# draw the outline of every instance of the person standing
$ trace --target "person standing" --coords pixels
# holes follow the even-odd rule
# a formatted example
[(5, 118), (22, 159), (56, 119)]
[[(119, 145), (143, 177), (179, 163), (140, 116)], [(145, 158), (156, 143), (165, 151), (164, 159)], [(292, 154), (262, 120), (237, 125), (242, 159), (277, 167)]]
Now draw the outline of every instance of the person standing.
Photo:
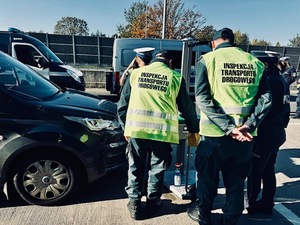
[[(120, 79), (120, 86), (123, 86), (128, 76), (133, 69), (139, 68), (150, 64), (150, 62), (152, 59), (152, 55), (155, 48), (149, 47), (143, 47), (141, 48), (137, 48), (132, 51), (136, 52), (136, 56), (135, 56), (130, 64), (127, 68), (122, 75)], [(121, 90), (120, 91), (121, 93)]]
[(281, 57), (279, 60), (279, 66), (280, 72), (286, 82), (290, 87), (292, 83), (296, 82), (298, 91), (296, 101), (296, 111), (295, 116), (292, 117), (295, 119), (300, 119), (300, 79), (300, 75), (297, 75), (297, 73), (295, 67), (293, 67), (289, 61), (289, 57)]
[[(258, 135), (254, 143), (252, 158), (252, 167), (251, 172), (247, 179), (247, 185), (248, 209), (247, 207), (248, 214), (254, 214), (256, 211), (268, 214), (272, 214), (272, 210), (274, 205), (274, 199), (276, 188), (275, 165), (278, 151), (280, 147), (286, 140), (286, 136), (285, 129), (288, 125), (290, 113), (290, 99), (289, 86), (279, 72), (278, 63), (278, 57), (275, 55), (262, 52), (261, 54), (255, 56), (265, 64), (265, 73), (268, 78), (272, 92), (272, 105), (267, 115), (258, 127)], [(261, 182), (263, 183), (262, 196), (260, 200), (257, 200), (259, 194), (261, 190)]]
[(271, 91), (269, 85), (265, 76), (263, 76), (264, 64), (255, 57), (234, 46), (234, 35), (231, 29), (227, 28), (216, 31), (211, 42), (213, 51), (205, 54), (198, 61), (196, 65), (196, 78), (195, 85), (196, 103), (201, 112), (200, 119), (200, 131), (201, 139), (196, 151), (195, 166), (197, 174), (196, 185), (196, 206), (187, 209), (187, 213), (190, 218), (202, 225), (211, 225), (211, 214), (214, 198), (216, 198), (219, 181), (219, 174), (221, 171), (226, 192), (226, 203), (222, 209), (224, 214), (222, 220), (222, 224), (237, 224), (244, 208), (244, 182), (249, 172), (251, 155), (252, 141), (254, 135), (257, 127), (266, 114), (271, 105)]
[(128, 207), (131, 217), (136, 220), (141, 219), (141, 200), (142, 194), (144, 173), (148, 163), (147, 159), (147, 155), (149, 155), (150, 164), (148, 170), (146, 205), (146, 217), (152, 217), (160, 204), (165, 169), (171, 164), (171, 143), (179, 144), (178, 117), (178, 109), (181, 113), (181, 115), (185, 120), (188, 131), (192, 133), (199, 133), (199, 125), (194, 104), (191, 100), (186, 89), (185, 82), (181, 74), (169, 68), (171, 61), (171, 57), (168, 51), (160, 51), (155, 56), (150, 65), (133, 70), (123, 88), (118, 105), (118, 118), (121, 125), (124, 130), (124, 135), (130, 146), (127, 150), (127, 155), (129, 163), (128, 176), (128, 182), (125, 189), (128, 195), (129, 199)]
[(294, 83), (297, 77), (296, 69), (293, 67), (289, 61), (289, 57), (285, 56), (286, 57), (281, 57), (279, 60), (278, 67), (280, 70), (280, 72), (284, 79), (287, 83), (289, 86), (293, 83)]

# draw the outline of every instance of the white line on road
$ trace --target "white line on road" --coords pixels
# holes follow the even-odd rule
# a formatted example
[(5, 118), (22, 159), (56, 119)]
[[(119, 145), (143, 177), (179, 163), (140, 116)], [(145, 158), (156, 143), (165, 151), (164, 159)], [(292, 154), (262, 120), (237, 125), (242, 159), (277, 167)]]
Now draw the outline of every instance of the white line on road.
[(294, 225), (300, 225), (300, 218), (290, 210), (280, 203), (276, 204), (275, 203), (274, 209), (280, 213), (282, 215), (290, 222)]
[(292, 125), (300, 125), (300, 123), (298, 122), (293, 122), (291, 123), (290, 121), (289, 126)]

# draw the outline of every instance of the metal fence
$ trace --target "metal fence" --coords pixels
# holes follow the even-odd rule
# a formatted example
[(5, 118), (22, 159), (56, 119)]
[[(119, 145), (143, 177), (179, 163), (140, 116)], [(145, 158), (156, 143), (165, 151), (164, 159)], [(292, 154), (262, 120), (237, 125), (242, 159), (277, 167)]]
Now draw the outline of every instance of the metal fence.
[(47, 45), (62, 61), (67, 63), (67, 65), (71, 63), (75, 65), (80, 64), (91, 64), (101, 66), (112, 66), (112, 58), (113, 46), (114, 38), (108, 38), (96, 36), (82, 36), (66, 35), (62, 35), (43, 33), (30, 33), (28, 34), (38, 39)]
[[(95, 36), (82, 36), (62, 35), (43, 33), (28, 33), (32, 36), (35, 37), (44, 43), (64, 62), (68, 64), (79, 65), (87, 64), (88, 65), (106, 66), (111, 67), (112, 65), (113, 48), (114, 38), (110, 38)], [(300, 48), (287, 47), (265, 46), (243, 45), (237, 46), (241, 48), (245, 51), (249, 52), (253, 50), (266, 50), (278, 52), (282, 53), (282, 56), (286, 56), (290, 57), (290, 62), (299, 72), (300, 68)]]
[(299, 47), (293, 48), (295, 47), (284, 47), (268, 46), (264, 46), (246, 45), (239, 45), (238, 47), (242, 48), (245, 51), (249, 52), (253, 50), (264, 50), (278, 52), (282, 54), (282, 56), (286, 56), (290, 57), (289, 61), (296, 69), (298, 72), (300, 69), (300, 49)]

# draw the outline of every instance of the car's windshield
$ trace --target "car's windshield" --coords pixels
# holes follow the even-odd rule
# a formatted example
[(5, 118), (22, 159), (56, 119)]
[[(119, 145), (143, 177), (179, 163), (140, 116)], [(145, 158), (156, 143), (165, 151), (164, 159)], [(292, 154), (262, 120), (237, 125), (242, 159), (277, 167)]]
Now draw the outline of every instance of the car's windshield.
[(33, 39), (31, 40), (34, 44), (39, 50), (49, 61), (54, 62), (59, 64), (63, 64), (63, 63), (50, 49), (41, 42), (39, 40)]
[(63, 64), (63, 62), (48, 48), (44, 45), (37, 45), (38, 48), (42, 53), (49, 61), (54, 62), (59, 64)]
[(1, 52), (0, 53), (0, 85), (7, 88), (9, 90), (13, 91), (22, 97), (22, 96), (27, 99), (30, 97), (37, 99), (46, 99), (54, 95), (60, 91), (58, 87), (54, 85), (45, 78), (35, 72), (25, 65), (16, 60), (9, 56)]

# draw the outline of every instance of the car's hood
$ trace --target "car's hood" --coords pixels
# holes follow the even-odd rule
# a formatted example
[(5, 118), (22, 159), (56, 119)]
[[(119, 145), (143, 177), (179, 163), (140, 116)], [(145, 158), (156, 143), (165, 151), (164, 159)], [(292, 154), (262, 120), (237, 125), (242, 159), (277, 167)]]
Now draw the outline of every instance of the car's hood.
[(79, 91), (73, 90), (67, 90), (69, 91), (62, 92), (54, 96), (49, 100), (43, 103), (38, 103), (40, 108), (42, 105), (43, 110), (48, 110), (52, 113), (57, 113), (70, 116), (77, 116), (97, 118), (102, 117), (100, 118), (105, 118), (109, 119), (116, 118), (117, 110), (117, 104), (107, 100), (91, 94)]

